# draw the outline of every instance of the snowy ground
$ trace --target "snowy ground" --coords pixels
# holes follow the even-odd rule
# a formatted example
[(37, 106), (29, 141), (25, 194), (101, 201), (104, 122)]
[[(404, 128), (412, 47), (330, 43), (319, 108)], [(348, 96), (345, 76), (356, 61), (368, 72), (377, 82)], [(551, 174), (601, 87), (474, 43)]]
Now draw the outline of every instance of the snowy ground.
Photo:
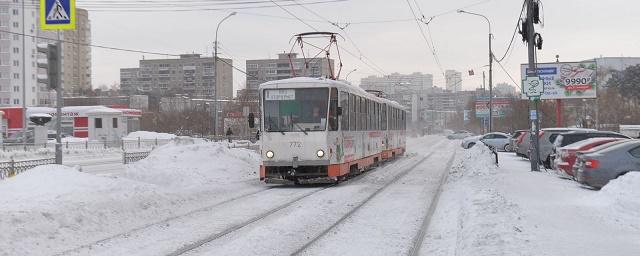
[(535, 173), (529, 171), (529, 162), (509, 153), (500, 153), (500, 168), (491, 165), (492, 159), (486, 148), (477, 146), (461, 154), (450, 174), (423, 245), (422, 255), (637, 255), (640, 251), (640, 173), (635, 173), (614, 181), (599, 192), (585, 188), (570, 180), (562, 179), (551, 173)]
[[(42, 166), (0, 182), (0, 255), (366, 255), (636, 255), (640, 250), (640, 174), (634, 173), (613, 182), (600, 191), (589, 190), (549, 173), (528, 172), (528, 162), (506, 153), (500, 155), (501, 167), (496, 167), (487, 149), (479, 146), (463, 151), (457, 142), (436, 136), (408, 139), (408, 153), (394, 162), (383, 165), (338, 186), (306, 186), (298, 187), (265, 185), (258, 181), (259, 156), (253, 151), (239, 148), (230, 149), (228, 143), (212, 143), (182, 137), (157, 149), (147, 158), (107, 174), (96, 172), (79, 172), (73, 168), (61, 166)], [(91, 161), (108, 160), (108, 154), (96, 152)]]

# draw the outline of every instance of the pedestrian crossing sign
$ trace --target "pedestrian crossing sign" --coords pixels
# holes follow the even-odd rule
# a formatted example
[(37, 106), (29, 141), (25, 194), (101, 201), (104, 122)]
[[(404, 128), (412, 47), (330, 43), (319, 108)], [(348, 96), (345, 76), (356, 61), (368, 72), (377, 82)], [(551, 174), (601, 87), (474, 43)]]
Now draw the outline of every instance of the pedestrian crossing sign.
[(76, 14), (75, 5), (75, 0), (40, 0), (40, 21), (41, 29), (46, 30), (74, 30), (76, 25), (75, 12)]

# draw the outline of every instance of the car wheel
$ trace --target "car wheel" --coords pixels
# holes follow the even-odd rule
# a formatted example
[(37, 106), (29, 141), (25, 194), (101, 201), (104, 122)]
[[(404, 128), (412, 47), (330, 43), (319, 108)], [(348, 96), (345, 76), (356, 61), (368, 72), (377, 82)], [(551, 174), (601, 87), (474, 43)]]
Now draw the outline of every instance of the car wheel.
[(476, 144), (472, 142), (473, 143), (469, 143), (467, 146), (467, 149), (471, 148)]
[(505, 144), (503, 148), (505, 152), (510, 152), (511, 150), (511, 146), (509, 144)]
[(549, 155), (543, 163), (545, 168), (550, 169), (551, 169), (551, 160)]

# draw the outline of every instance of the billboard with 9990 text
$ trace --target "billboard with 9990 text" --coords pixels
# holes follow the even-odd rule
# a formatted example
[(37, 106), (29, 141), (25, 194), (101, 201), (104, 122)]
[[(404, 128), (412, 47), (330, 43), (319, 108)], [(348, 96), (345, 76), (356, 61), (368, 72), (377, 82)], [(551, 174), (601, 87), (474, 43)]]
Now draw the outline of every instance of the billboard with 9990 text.
[[(585, 62), (571, 62), (537, 63), (537, 75), (543, 80), (544, 86), (544, 90), (540, 99), (561, 99), (584, 98), (597, 98), (597, 86), (596, 81), (597, 67), (595, 61), (587, 61)], [(526, 79), (528, 71), (528, 64), (521, 64), (521, 72), (522, 80)], [(527, 100), (527, 96), (523, 94), (522, 98)]]

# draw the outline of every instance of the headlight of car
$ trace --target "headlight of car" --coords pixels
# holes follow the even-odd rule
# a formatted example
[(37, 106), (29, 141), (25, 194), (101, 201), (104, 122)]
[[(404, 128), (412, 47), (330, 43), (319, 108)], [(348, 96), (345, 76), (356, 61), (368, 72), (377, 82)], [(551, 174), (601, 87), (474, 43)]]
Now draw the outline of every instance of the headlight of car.
[(267, 151), (265, 155), (266, 155), (267, 158), (273, 158), (274, 156), (274, 152), (270, 150), (268, 151)]
[(317, 151), (317, 156), (320, 158), (324, 157), (325, 153), (324, 151), (320, 149), (320, 150)]

